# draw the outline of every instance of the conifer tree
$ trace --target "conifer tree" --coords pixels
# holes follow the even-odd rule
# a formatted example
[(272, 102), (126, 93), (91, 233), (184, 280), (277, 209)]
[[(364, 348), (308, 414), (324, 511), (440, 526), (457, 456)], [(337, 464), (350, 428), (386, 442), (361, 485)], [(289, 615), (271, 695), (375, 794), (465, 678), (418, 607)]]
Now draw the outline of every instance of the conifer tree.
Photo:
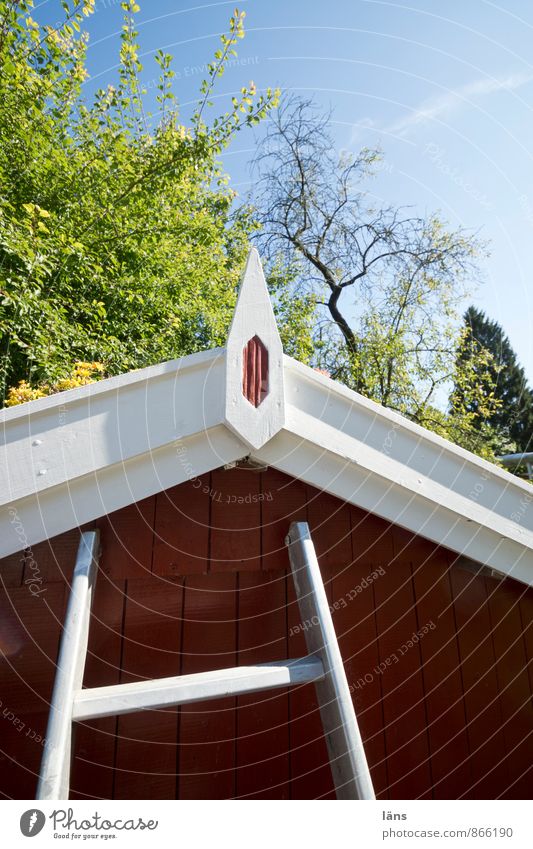
[[(496, 321), (489, 319), (483, 311), (470, 306), (464, 315), (465, 331), (458, 358), (461, 363), (470, 362), (473, 374), (485, 389), (485, 394), (493, 393), (497, 402), (488, 417), (480, 414), (476, 423), (479, 428), (483, 425), (489, 425), (497, 432), (501, 452), (523, 452), (533, 450), (533, 393), (528, 385), (524, 370), (519, 364), (515, 353), (503, 329)], [(452, 398), (452, 406), (462, 399), (462, 389), (456, 386)], [(476, 399), (469, 401), (471, 412), (476, 413)], [(491, 355), (487, 363), (486, 351)], [(483, 363), (476, 369), (476, 361)]]

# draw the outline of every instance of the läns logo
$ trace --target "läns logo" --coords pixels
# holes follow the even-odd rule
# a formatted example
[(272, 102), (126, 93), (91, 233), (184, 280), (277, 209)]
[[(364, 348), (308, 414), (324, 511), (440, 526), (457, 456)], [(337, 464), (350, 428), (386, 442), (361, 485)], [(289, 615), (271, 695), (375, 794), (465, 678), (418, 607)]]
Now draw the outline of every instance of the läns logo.
[(22, 814), (20, 821), (20, 829), (23, 835), (27, 837), (33, 837), (40, 833), (46, 821), (45, 813), (37, 809), (30, 809)]

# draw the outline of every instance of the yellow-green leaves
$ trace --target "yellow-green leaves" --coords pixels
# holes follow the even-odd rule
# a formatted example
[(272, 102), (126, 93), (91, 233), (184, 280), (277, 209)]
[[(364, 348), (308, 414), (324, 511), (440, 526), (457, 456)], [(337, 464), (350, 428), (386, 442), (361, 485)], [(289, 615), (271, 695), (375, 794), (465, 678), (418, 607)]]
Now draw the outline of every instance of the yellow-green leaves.
[[(233, 210), (234, 195), (217, 159), (218, 152), (234, 138), (236, 131), (266, 114), (276, 99), (271, 90), (258, 96), (254, 83), (238, 88), (237, 103), (210, 120), (178, 118), (173, 91), (172, 57), (160, 50), (155, 58), (161, 74), (157, 91), (160, 113), (150, 125), (139, 80), (140, 56), (135, 20), (139, 4), (125, 1), (118, 84), (99, 90), (92, 101), (86, 100), (82, 83), (86, 73), (86, 35), (83, 22), (94, 9), (94, 2), (63, 2), (64, 20), (41, 28), (39, 45), (33, 37), (36, 27), (29, 13), (30, 3), (0, 0), (0, 17), (8, 14), (9, 36), (0, 49), (0, 98), (3, 104), (0, 133), (0, 217), (0, 365), (4, 386), (12, 387), (26, 381), (19, 394), (21, 401), (73, 377), (72, 362), (103, 362), (110, 375), (223, 343), (235, 300), (236, 286), (254, 225), (250, 212)], [(217, 81), (243, 32), (244, 15), (236, 10), (228, 34), (221, 39), (200, 99), (208, 110)]]
[(87, 362), (80, 361), (75, 362), (69, 377), (61, 378), (52, 383), (42, 383), (34, 388), (27, 380), (22, 380), (15, 386), (9, 388), (5, 404), (6, 408), (14, 406), (59, 392), (93, 383), (102, 378), (105, 370), (103, 364), (96, 362)]
[[(241, 88), (240, 95), (231, 97), (231, 107), (225, 114), (214, 119), (210, 127), (215, 153), (220, 152), (242, 125), (252, 126), (266, 117), (269, 111), (277, 105), (279, 98), (279, 91), (268, 90), (258, 98), (255, 84), (251, 81), (249, 86)], [(235, 46), (238, 40), (244, 37), (244, 23), (245, 13), (236, 7), (230, 21), (229, 32), (220, 36), (222, 47), (215, 51), (214, 61), (208, 64), (208, 78), (202, 81), (200, 89), (203, 96), (193, 117), (193, 126), (197, 136), (205, 133), (207, 129), (204, 119), (204, 111), (213, 104), (209, 99), (217, 78), (223, 75), (231, 58), (237, 56)]]

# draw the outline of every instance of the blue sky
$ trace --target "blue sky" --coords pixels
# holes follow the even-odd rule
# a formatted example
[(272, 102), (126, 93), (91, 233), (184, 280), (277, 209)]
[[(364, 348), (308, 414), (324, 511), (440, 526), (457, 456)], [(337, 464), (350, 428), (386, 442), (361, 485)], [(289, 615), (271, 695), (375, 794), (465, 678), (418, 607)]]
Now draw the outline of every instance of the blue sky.
[[(385, 201), (412, 206), (421, 214), (438, 210), (452, 225), (468, 227), (490, 243), (490, 257), (482, 264), (483, 280), (472, 301), (502, 324), (533, 384), (533, 110), (533, 3), (529, 0), (506, 0), (500, 4), (486, 0), (411, 0), (405, 3), (394, 0), (248, 0), (236, 4), (246, 12), (246, 36), (239, 46), (239, 62), (222, 78), (219, 90), (221, 101), (252, 78), (259, 88), (275, 84), (334, 108), (333, 126), (338, 149), (356, 150), (363, 145), (381, 145), (386, 163), (372, 189)], [(198, 3), (193, 0), (138, 0), (141, 10), (137, 19), (144, 68), (141, 78), (151, 92), (158, 72), (152, 54), (160, 47), (174, 55), (175, 92), (186, 115), (197, 94), (205, 65), (210, 59), (235, 4), (226, 2)], [(114, 81), (121, 17), (120, 0), (96, 0), (96, 13), (88, 22), (90, 40), (88, 90)], [(241, 133), (224, 159), (235, 189), (244, 194), (249, 186), (247, 165), (254, 148), (254, 133)], [(39, 19), (53, 23), (58, 17), (56, 0), (36, 2)]]

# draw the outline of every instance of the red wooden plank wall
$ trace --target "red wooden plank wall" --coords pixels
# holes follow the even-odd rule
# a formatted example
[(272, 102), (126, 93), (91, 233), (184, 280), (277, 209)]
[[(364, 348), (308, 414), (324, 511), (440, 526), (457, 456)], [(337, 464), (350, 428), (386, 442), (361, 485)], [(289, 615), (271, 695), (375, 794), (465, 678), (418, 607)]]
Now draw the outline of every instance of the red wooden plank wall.
[[(533, 591), (511, 580), (500, 581), (464, 568), (452, 553), (275, 471), (218, 470), (97, 521), (102, 537), (102, 556), (93, 611), (85, 685), (96, 686), (304, 655), (306, 623), (301, 622), (288, 567), (284, 538), (292, 520), (308, 520), (316, 547), (378, 798), (526, 798), (530, 796), (533, 756)], [(76, 728), (72, 798), (331, 798), (332, 785), (313, 686), (306, 687), (84, 723)], [(75, 530), (0, 562), (0, 791), (4, 797), (31, 798), (35, 791), (62, 622), (79, 535)]]

